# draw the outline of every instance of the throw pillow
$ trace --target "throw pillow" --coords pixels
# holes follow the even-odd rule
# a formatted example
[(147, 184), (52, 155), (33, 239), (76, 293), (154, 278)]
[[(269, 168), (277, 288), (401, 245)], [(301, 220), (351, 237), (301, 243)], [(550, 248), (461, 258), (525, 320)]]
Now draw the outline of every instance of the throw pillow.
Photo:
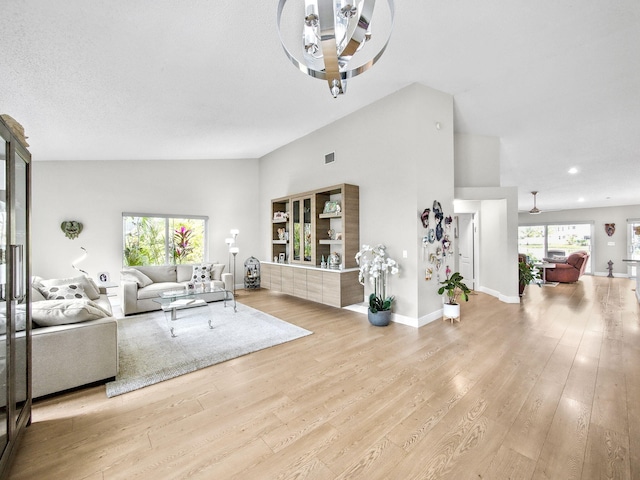
[(32, 303), (32, 320), (38, 325), (42, 327), (78, 323), (101, 318), (105, 318), (109, 316), (105, 311), (92, 301), (88, 300), (46, 300)]
[(121, 279), (124, 281), (129, 281), (137, 283), (139, 287), (145, 287), (154, 283), (148, 276), (136, 269), (131, 268), (127, 268), (121, 271)]
[[(72, 284), (76, 284), (82, 286), (86, 295), (92, 300), (97, 300), (100, 296), (100, 292), (94, 281), (90, 278), (83, 275), (76, 277), (65, 278), (59, 279), (53, 279), (45, 280), (35, 276), (33, 285), (46, 297), (43, 291), (43, 289), (47, 287)], [(35, 279), (39, 279), (39, 283), (35, 283)]]
[(63, 300), (84, 299), (89, 300), (89, 298), (86, 294), (83, 287), (81, 285), (72, 283), (72, 284), (48, 286), (43, 287), (42, 294), (48, 300)]
[(221, 276), (225, 268), (225, 264), (213, 264), (212, 267), (212, 271), (211, 276), (212, 280), (220, 281), (221, 280)]
[(212, 264), (203, 264), (201, 265), (193, 265), (192, 274), (192, 278), (191, 280), (195, 283), (203, 283), (211, 281), (211, 272)]

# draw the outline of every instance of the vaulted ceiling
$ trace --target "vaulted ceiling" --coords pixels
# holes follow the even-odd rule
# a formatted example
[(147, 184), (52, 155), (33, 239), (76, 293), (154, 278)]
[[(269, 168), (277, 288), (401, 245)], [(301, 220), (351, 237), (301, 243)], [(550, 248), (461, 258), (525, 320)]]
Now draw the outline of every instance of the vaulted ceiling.
[[(520, 211), (532, 207), (531, 190), (539, 191), (537, 205), (543, 210), (640, 204), (640, 2), (636, 0), (557, 1), (397, 0), (394, 30), (386, 53), (370, 71), (349, 81), (347, 94), (333, 100), (326, 83), (297, 72), (283, 53), (276, 27), (276, 1), (240, 2), (233, 0), (64, 0), (27, 0), (3, 2), (0, 50), (0, 113), (9, 113), (25, 126), (34, 160), (218, 159), (259, 157), (416, 81), (455, 96), (455, 131), (501, 137), (501, 185), (518, 186)], [(386, 1), (378, 0), (376, 14), (385, 15)], [(347, 135), (335, 141), (356, 141)]]

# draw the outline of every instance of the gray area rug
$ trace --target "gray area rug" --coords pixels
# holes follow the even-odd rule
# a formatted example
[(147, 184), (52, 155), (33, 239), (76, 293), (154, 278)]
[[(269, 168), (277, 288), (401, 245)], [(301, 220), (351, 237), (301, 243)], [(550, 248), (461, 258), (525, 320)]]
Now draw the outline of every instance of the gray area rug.
[[(239, 303), (235, 314), (231, 302), (224, 307), (222, 302), (213, 302), (204, 307), (178, 310), (176, 321), (169, 322), (162, 310), (118, 319), (119, 372), (115, 380), (106, 384), (106, 393), (108, 397), (116, 396), (215, 364), (312, 334), (311, 332)], [(173, 326), (176, 337), (171, 337), (169, 323)], [(208, 327), (209, 318), (213, 328)]]

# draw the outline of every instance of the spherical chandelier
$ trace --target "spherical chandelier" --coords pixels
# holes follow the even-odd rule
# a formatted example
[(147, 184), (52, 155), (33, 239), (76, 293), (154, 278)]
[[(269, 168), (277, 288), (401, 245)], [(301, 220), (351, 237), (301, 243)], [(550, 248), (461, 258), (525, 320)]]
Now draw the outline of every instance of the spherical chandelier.
[[(277, 26), (283, 48), (290, 61), (302, 72), (314, 78), (326, 80), (333, 98), (345, 93), (347, 79), (354, 77), (368, 70), (379, 60), (388, 45), (390, 34), (375, 55), (372, 51), (364, 62), (355, 67), (350, 64), (353, 57), (372, 41), (371, 20), (375, 5), (375, 0), (304, 0), (304, 13), (298, 22), (302, 31), (301, 58), (295, 56), (292, 48), (288, 48), (283, 38), (281, 25), (282, 13), (288, 0), (279, 0), (277, 15)], [(387, 0), (390, 14), (390, 33), (394, 17), (394, 0)]]

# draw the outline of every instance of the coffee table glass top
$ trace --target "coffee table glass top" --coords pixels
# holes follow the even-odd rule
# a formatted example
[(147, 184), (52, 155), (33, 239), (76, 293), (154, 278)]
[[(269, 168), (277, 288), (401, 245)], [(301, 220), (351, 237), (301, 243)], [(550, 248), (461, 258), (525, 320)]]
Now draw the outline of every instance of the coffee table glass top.
[[(173, 308), (188, 307), (192, 302), (187, 302), (187, 300), (191, 300), (206, 299), (207, 294), (215, 293), (219, 292), (224, 294), (223, 296), (224, 306), (226, 307), (227, 300), (233, 300), (234, 306), (234, 310), (236, 310), (236, 302), (232, 292), (220, 287), (209, 287), (209, 286), (202, 289), (191, 290), (183, 289), (178, 289), (159, 293), (158, 297), (151, 299), (156, 303), (160, 304), (164, 308)], [(200, 302), (193, 302), (192, 306), (197, 306)], [(185, 302), (181, 302), (181, 300), (185, 300)]]

